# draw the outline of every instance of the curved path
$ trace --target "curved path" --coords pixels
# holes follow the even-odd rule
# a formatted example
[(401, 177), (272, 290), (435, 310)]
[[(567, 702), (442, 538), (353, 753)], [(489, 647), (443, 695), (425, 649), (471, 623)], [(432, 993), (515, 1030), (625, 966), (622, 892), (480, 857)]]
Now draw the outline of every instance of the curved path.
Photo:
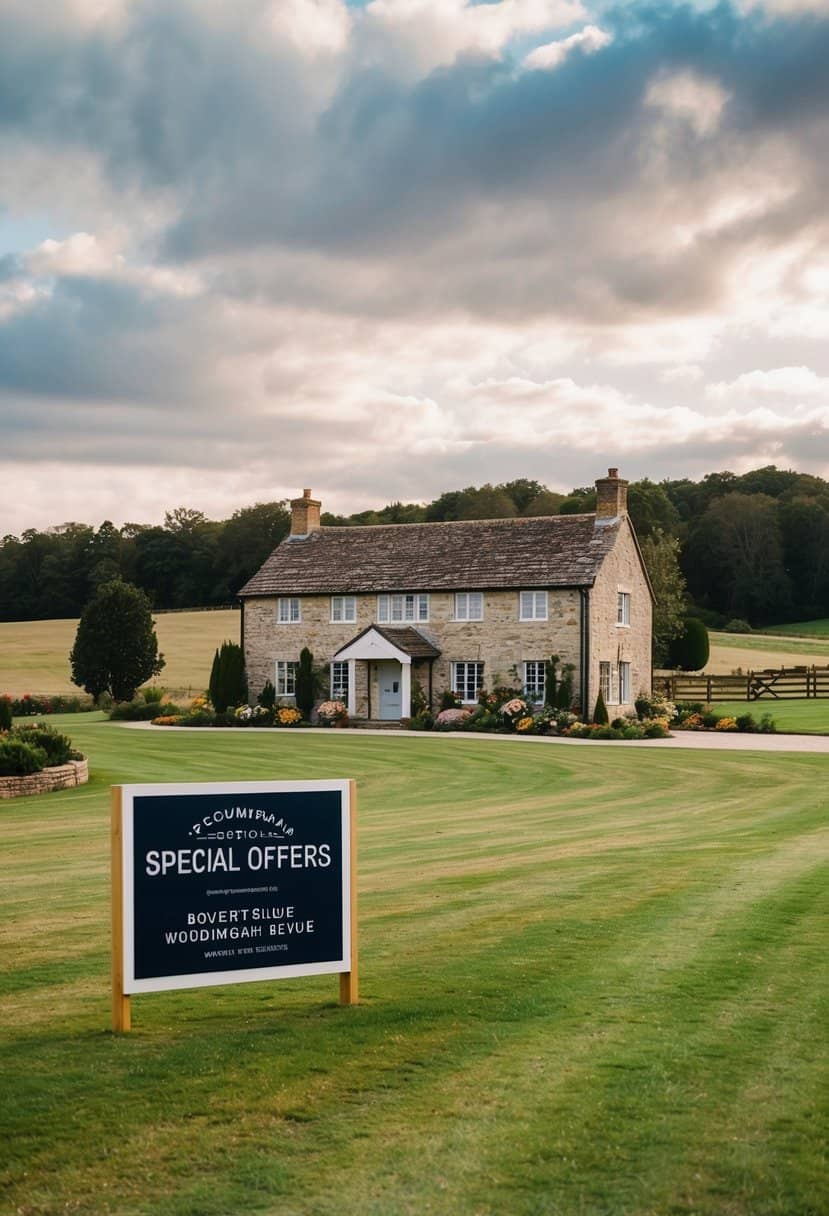
[[(784, 752), (829, 754), (829, 735), (801, 735), (777, 733), (772, 734), (701, 731), (676, 731), (669, 739), (639, 740), (593, 740), (562, 738), (555, 736), (526, 736), (467, 732), (432, 732), (375, 730), (356, 728), (347, 733), (354, 735), (398, 738), (403, 737), (423, 739), (442, 738), (462, 741), (488, 739), (509, 743), (526, 743), (581, 747), (607, 746), (612, 747), (736, 751)], [(129, 729), (186, 730), (205, 732), (205, 727), (183, 727), (153, 728), (150, 722), (122, 723), (116, 724)], [(271, 734), (276, 733), (273, 727), (213, 727), (209, 730), (232, 731), (237, 734), (240, 729)], [(293, 728), (294, 733), (320, 733), (318, 728)]]

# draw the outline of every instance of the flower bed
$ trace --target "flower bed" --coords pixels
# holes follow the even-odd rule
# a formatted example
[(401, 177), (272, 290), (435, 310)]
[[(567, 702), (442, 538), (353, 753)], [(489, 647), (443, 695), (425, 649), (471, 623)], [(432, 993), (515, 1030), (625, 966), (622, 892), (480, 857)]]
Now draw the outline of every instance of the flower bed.
[(22, 776), (0, 776), (0, 799), (7, 799), (20, 796), (39, 794), (72, 787), (87, 783), (89, 778), (88, 767), (88, 759), (72, 760), (63, 765), (45, 768), (41, 771)]
[(73, 749), (70, 739), (45, 723), (23, 725), (0, 731), (0, 797), (7, 798), (28, 794), (40, 793), (88, 782), (88, 767), (86, 759)]

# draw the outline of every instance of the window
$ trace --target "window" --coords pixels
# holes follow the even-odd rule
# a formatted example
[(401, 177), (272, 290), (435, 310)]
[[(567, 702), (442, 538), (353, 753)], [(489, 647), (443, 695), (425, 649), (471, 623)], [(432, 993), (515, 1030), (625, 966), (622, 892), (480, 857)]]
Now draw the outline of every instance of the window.
[(611, 663), (603, 661), (599, 663), (599, 686), (606, 705), (610, 703), (612, 699), (611, 692)]
[(339, 661), (331, 663), (331, 698), (334, 700), (340, 700), (347, 704), (349, 695), (349, 664), (345, 661)]
[(461, 696), (462, 701), (469, 703), (475, 702), (483, 685), (483, 676), (484, 666), (483, 662), (457, 662), (451, 664), (452, 678), (452, 689)]
[(331, 596), (331, 622), (356, 622), (356, 600), (354, 596)]
[(301, 621), (300, 604), (299, 598), (295, 597), (282, 597), (278, 599), (277, 610), (277, 619), (278, 623), (296, 623)]
[(379, 623), (417, 622), (428, 621), (429, 617), (429, 594), (392, 594), (378, 596), (377, 609)]
[(278, 696), (295, 696), (296, 673), (298, 665), (297, 661), (276, 661), (276, 692)]
[(454, 607), (454, 620), (459, 621), (483, 621), (483, 592), (463, 592), (455, 594)]
[(629, 662), (619, 662), (619, 703), (626, 704), (631, 701), (631, 666)]
[(545, 660), (531, 660), (524, 662), (524, 689), (526, 697), (536, 703), (543, 701), (545, 692)]
[(521, 591), (520, 596), (520, 608), (519, 617), (521, 621), (542, 620), (547, 621), (547, 591)]
[(617, 625), (630, 626), (630, 605), (631, 595), (627, 592), (619, 591), (617, 595)]

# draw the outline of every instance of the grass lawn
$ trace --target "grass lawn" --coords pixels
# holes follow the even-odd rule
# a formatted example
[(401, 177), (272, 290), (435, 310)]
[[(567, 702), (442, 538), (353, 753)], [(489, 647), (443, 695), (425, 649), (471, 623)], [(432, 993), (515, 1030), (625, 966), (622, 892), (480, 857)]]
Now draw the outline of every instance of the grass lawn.
[(736, 717), (747, 712), (752, 714), (758, 722), (763, 715), (768, 713), (772, 716), (778, 731), (786, 733), (807, 734), (829, 734), (829, 699), (777, 700), (768, 698), (757, 701), (716, 702), (715, 707), (718, 712)]
[[(68, 656), (75, 639), (78, 620), (54, 620), (22, 622), (0, 622), (0, 692), (20, 696), (26, 693), (50, 695), (74, 695), (81, 691), (72, 683)], [(207, 686), (214, 653), (224, 640), (239, 641), (240, 614), (232, 609), (212, 612), (162, 613), (155, 617), (159, 647), (167, 663), (157, 681), (174, 695), (195, 696)]]
[[(829, 994), (826, 763), (822, 756), (692, 753), (612, 747), (572, 748), (461, 738), (400, 739), (335, 732), (312, 734), (136, 731), (74, 719), (72, 735), (92, 759), (90, 786), (0, 806), (3, 834), (1, 1026), (5, 1102), (0, 1113), (5, 1212), (26, 1216), (58, 1212), (225, 1216), (245, 1211), (284, 1216), (543, 1216), (692, 1216), (817, 1216), (829, 1207), (826, 1166)], [(354, 776), (359, 788), (362, 1005), (339, 1009), (334, 976), (134, 997), (132, 1035), (108, 1034), (108, 786), (114, 781), (249, 779)]]

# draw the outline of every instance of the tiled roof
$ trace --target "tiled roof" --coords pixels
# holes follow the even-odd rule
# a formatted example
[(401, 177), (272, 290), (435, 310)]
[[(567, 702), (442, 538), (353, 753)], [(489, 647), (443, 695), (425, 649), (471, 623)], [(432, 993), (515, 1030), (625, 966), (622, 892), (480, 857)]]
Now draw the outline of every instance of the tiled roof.
[(238, 594), (243, 597), (290, 594), (347, 594), (410, 591), (592, 586), (603, 559), (613, 546), (619, 529), (619, 519), (596, 522), (593, 514), (511, 519), (349, 527), (323, 527), (302, 538), (286, 538)]
[(439, 657), (441, 653), (440, 649), (430, 642), (420, 631), (413, 627), (391, 627), (374, 624), (368, 628), (379, 634), (399, 649), (414, 658), (434, 658)]

